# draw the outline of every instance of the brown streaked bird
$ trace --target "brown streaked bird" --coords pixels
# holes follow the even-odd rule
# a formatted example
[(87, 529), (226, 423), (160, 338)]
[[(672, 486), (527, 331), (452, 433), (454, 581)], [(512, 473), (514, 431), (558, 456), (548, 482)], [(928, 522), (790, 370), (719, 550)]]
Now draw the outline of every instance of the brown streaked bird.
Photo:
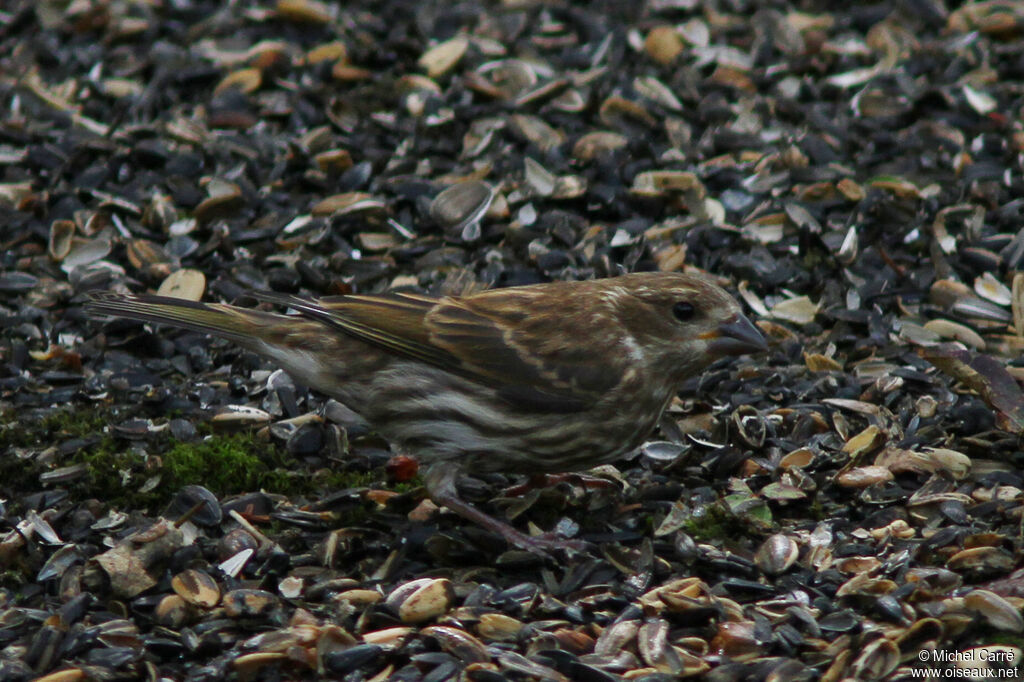
[(298, 315), (286, 315), (222, 304), (193, 302), (151, 295), (93, 294), (88, 311), (187, 328), (225, 338), (276, 363), (303, 383), (349, 406), (398, 449), (413, 455), (424, 465), (424, 482), (432, 501), (502, 535), (509, 543), (535, 552), (576, 546), (558, 538), (528, 536), (458, 498), (455, 483), (460, 472), (569, 472), (611, 462), (644, 442), (681, 384), (721, 356), (765, 350), (765, 340), (730, 295), (704, 277), (677, 273), (638, 273), (602, 280), (549, 283), (492, 290), (460, 297), (436, 298), (413, 294), (355, 295), (310, 300), (269, 293), (253, 293), (254, 298), (292, 308)]

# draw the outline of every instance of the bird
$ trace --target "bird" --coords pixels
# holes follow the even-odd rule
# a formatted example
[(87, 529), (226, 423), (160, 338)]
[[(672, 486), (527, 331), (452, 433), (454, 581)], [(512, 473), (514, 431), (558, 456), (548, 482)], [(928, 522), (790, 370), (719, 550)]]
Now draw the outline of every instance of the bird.
[(560, 281), (492, 289), (461, 296), (434, 297), (415, 293), (355, 294), (314, 299), (263, 291), (249, 293), (255, 300), (292, 310), (289, 314), (219, 303), (206, 303), (155, 295), (92, 292), (85, 309), (92, 316), (115, 316), (188, 329), (227, 339), (283, 368), (299, 382), (339, 401), (359, 415), (397, 450), (414, 456), (421, 464), (425, 489), (432, 502), (501, 535), (510, 545), (542, 555), (552, 550), (576, 550), (586, 544), (548, 534), (528, 535), (459, 498), (455, 484), (461, 474), (491, 472), (537, 474), (581, 471), (614, 461), (643, 444), (684, 382), (721, 357), (764, 351), (767, 343), (758, 329), (742, 312), (736, 299), (704, 275), (674, 272), (638, 272), (604, 279)]

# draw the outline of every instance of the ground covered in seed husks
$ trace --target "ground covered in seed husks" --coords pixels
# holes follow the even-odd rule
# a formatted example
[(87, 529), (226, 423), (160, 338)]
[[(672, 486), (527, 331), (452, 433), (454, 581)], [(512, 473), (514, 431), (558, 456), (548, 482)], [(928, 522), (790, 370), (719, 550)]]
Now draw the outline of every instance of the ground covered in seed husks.
[[(1024, 1), (913, 0), (846, 3), (741, 0), (594, 2), (356, 0), (335, 5), (306, 0), (223, 3), (206, 0), (12, 0), (0, 4), (0, 679), (11, 680), (243, 679), (468, 680), (773, 680), (910, 679), (1023, 674), (1024, 362), (1024, 177)], [(551, 560), (508, 548), (499, 537), (430, 504), (413, 469), (343, 409), (227, 342), (132, 322), (88, 320), (82, 308), (87, 290), (158, 291), (209, 301), (234, 301), (250, 288), (313, 295), (396, 290), (444, 293), (654, 269), (709, 273), (735, 294), (772, 343), (768, 354), (718, 363), (679, 394), (651, 443), (624, 460), (588, 473), (607, 482), (598, 488), (579, 477), (519, 495), (502, 493), (521, 479), (490, 474), (462, 481), (462, 496), (528, 532), (554, 530), (593, 543), (594, 551)]]

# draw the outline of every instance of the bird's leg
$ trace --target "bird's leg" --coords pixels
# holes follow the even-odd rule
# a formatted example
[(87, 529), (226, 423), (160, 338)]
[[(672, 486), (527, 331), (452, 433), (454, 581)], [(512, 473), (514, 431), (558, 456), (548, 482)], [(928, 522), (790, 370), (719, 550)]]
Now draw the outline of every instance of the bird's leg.
[(457, 468), (446, 462), (427, 466), (423, 474), (426, 489), (432, 501), (440, 506), (445, 506), (460, 516), (486, 529), (498, 534), (511, 545), (542, 556), (548, 556), (550, 551), (555, 550), (583, 552), (589, 546), (585, 542), (546, 534), (541, 536), (529, 536), (517, 530), (510, 525), (485, 513), (458, 497), (455, 483), (458, 472)]

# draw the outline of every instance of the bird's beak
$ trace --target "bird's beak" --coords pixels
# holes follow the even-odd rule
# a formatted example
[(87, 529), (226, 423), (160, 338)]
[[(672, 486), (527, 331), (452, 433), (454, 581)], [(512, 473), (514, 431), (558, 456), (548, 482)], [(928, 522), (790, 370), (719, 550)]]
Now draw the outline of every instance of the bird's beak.
[(709, 350), (713, 353), (719, 355), (738, 355), (748, 353), (759, 352), (767, 350), (767, 343), (758, 328), (744, 315), (738, 313), (719, 326), (716, 331), (708, 335), (710, 339)]

